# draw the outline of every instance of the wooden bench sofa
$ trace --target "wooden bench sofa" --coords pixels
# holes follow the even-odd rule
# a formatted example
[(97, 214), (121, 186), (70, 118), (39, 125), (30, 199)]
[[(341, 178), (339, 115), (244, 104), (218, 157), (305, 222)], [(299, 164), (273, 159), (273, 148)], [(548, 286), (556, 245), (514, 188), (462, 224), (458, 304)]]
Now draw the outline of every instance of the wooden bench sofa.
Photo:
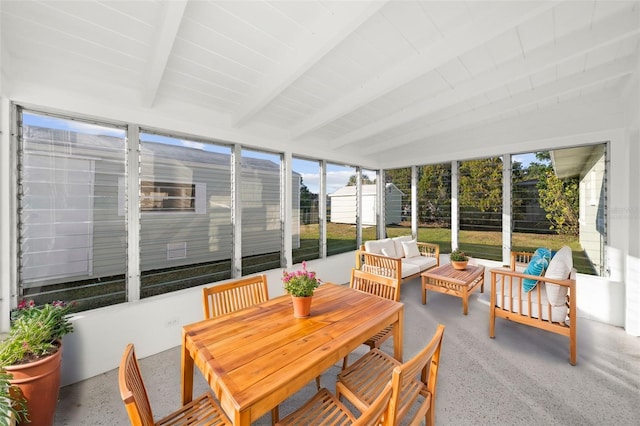
[(399, 283), (419, 276), (422, 272), (439, 265), (439, 256), (440, 250), (438, 244), (419, 242), (415, 241), (410, 235), (398, 237), (366, 241), (356, 252), (356, 268), (379, 275), (387, 276), (397, 279)]
[[(552, 257), (543, 275), (531, 275), (527, 269), (527, 263), (531, 261), (534, 253), (520, 252), (512, 252), (510, 268), (496, 268), (491, 270), (490, 329), (489, 334), (491, 338), (495, 338), (495, 321), (496, 317), (505, 319), (569, 337), (569, 361), (571, 365), (575, 365), (577, 361), (577, 338), (576, 291), (576, 271), (573, 267), (571, 248), (565, 246)], [(534, 286), (528, 293), (522, 283), (526, 279), (531, 279), (530, 283), (535, 282)]]

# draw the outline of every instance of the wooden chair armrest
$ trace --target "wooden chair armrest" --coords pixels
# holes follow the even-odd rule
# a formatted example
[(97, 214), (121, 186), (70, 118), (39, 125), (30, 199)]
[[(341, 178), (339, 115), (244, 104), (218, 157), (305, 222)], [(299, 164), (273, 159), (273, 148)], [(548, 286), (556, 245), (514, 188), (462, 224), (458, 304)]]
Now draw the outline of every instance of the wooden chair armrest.
[(422, 242), (418, 242), (416, 243), (418, 247), (418, 248), (421, 253), (421, 255), (431, 257), (439, 258), (440, 250), (440, 248), (438, 244)]
[(500, 268), (494, 268), (490, 270), (492, 277), (492, 282), (496, 282), (493, 277), (496, 275), (514, 277), (522, 279), (531, 279), (545, 283), (555, 284), (564, 286), (569, 287), (573, 290), (575, 289), (575, 277), (576, 271), (574, 268), (571, 273), (571, 277), (567, 279), (557, 279), (534, 275), (525, 274), (521, 272), (513, 270), (509, 268), (502, 267)]

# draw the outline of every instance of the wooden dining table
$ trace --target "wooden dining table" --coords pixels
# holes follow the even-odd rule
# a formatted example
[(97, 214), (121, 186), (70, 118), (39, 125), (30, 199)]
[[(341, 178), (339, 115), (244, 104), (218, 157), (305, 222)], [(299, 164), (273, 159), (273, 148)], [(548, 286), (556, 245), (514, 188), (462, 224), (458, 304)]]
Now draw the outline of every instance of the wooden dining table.
[(234, 425), (249, 425), (337, 363), (369, 338), (389, 325), (394, 327), (394, 357), (402, 361), (404, 304), (340, 285), (325, 283), (315, 290), (310, 318), (294, 318), (290, 295), (284, 295), (229, 314), (184, 326), (182, 336), (182, 403), (192, 401), (194, 372), (194, 365), (198, 367)]

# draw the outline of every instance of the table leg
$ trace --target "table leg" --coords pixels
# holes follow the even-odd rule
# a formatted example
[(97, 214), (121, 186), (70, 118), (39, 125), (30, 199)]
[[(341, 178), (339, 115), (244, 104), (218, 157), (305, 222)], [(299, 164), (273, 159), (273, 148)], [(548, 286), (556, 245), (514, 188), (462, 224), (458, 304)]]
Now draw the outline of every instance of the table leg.
[(463, 314), (466, 315), (468, 314), (468, 298), (469, 294), (468, 290), (468, 286), (464, 286), (466, 287), (463, 290)]
[(393, 330), (394, 352), (394, 358), (401, 362), (403, 361), (403, 338), (404, 316), (404, 307), (398, 314), (397, 321), (393, 325), (394, 329)]
[(422, 282), (421, 286), (422, 290), (422, 304), (425, 305), (427, 301), (427, 296), (426, 291), (427, 293), (426, 284), (426, 278), (424, 277), (422, 277)]
[(194, 361), (186, 347), (186, 337), (183, 333), (181, 366), (182, 376), (181, 386), (182, 390), (182, 404), (184, 405), (192, 401), (193, 395), (193, 383)]

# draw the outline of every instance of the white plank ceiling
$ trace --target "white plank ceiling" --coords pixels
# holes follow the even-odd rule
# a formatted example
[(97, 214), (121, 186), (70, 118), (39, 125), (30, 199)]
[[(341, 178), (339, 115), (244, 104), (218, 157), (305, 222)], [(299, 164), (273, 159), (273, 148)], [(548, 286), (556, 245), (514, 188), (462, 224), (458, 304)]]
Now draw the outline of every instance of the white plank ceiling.
[(163, 1), (59, 1), (1, 0), (2, 73), (7, 82), (31, 80), (105, 99), (112, 90), (131, 92), (139, 107), (151, 110), (172, 103), (186, 103), (226, 118), (226, 126), (233, 131), (262, 127), (277, 129), (294, 154), (309, 155), (321, 147), (336, 158), (370, 157), (373, 161), (401, 148), (428, 144), (450, 133), (537, 111), (597, 93), (619, 95), (638, 63), (640, 28), (640, 3), (636, 1), (387, 1), (271, 0), (251, 1), (185, 0)]

